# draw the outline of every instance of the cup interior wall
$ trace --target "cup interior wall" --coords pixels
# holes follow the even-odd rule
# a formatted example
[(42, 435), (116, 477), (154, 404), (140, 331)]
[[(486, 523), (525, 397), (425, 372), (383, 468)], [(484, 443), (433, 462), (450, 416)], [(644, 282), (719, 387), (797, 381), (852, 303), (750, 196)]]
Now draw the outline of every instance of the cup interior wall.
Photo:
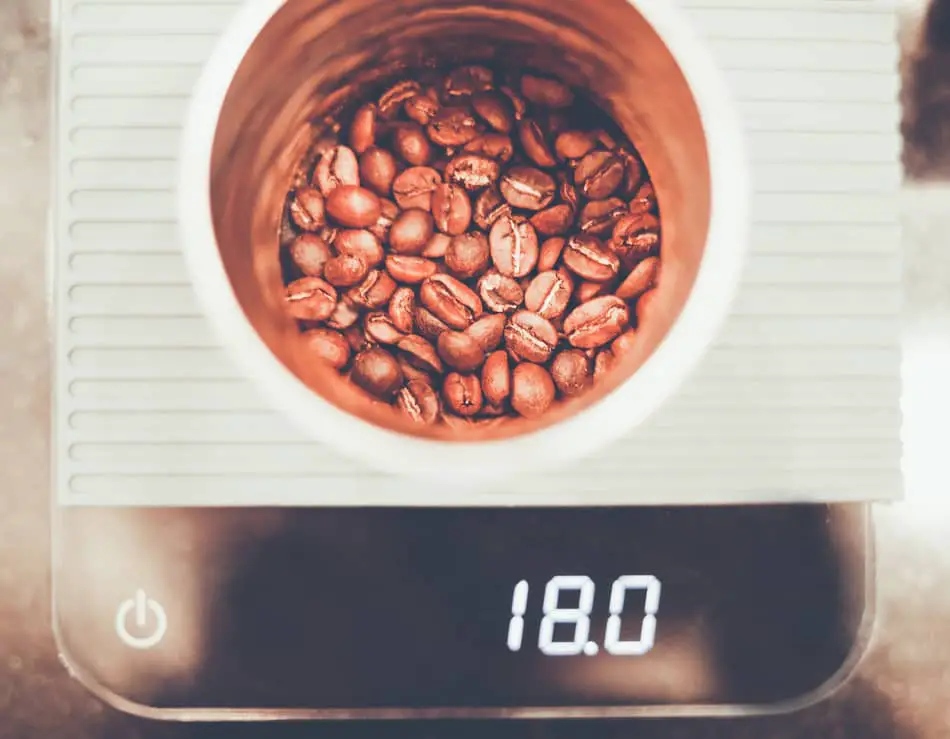
[(330, 113), (366, 96), (406, 71), (433, 65), (480, 62), (501, 68), (527, 68), (550, 73), (592, 96), (632, 140), (649, 171), (657, 193), (663, 231), (661, 280), (651, 320), (639, 330), (639, 342), (607, 380), (581, 398), (564, 404), (539, 420), (508, 423), (503, 435), (522, 434), (553, 423), (604, 399), (646, 361), (669, 331), (686, 302), (700, 268), (709, 227), (712, 196), (706, 136), (695, 99), (675, 59), (647, 21), (627, 0), (552, 2), (548, 0), (507, 0), (486, 5), (469, 0), (289, 0), (272, 18), (249, 49), (228, 91), (218, 123), (212, 155), (210, 202), (218, 247), (233, 289), (247, 317), (266, 345), (297, 377), (334, 405), (380, 426), (415, 435), (456, 437), (458, 430), (439, 427), (423, 432), (354, 389), (334, 371), (303, 360), (298, 328), (283, 311), (283, 283), (278, 236), (288, 190)]

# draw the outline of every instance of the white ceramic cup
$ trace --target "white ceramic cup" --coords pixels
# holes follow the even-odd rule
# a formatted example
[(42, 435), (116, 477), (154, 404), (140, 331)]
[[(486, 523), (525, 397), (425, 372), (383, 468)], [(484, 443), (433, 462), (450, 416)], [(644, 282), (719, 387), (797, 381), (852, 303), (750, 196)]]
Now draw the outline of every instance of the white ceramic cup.
[[(179, 199), (182, 241), (194, 286), (212, 324), (248, 374), (311, 437), (379, 471), (448, 484), (482, 485), (534, 470), (549, 470), (574, 462), (634, 431), (675, 392), (700, 360), (728, 312), (740, 275), (748, 242), (749, 178), (741, 124), (720, 71), (683, 11), (669, 0), (491, 0), (253, 0), (240, 10), (210, 60), (197, 87), (184, 132)], [(653, 177), (663, 218), (663, 272), (653, 317), (641, 330), (641, 340), (615, 381), (593, 393), (587, 403), (543, 425), (503, 439), (456, 440), (413, 435), (357, 416), (348, 400), (320, 391), (324, 375), (313, 375), (294, 351), (296, 328), (283, 312), (277, 233), (291, 179), (313, 140), (311, 123), (346, 98), (431, 54), (460, 54), (468, 61), (519, 53), (535, 66), (551, 68), (570, 82), (594, 90), (633, 139)]]

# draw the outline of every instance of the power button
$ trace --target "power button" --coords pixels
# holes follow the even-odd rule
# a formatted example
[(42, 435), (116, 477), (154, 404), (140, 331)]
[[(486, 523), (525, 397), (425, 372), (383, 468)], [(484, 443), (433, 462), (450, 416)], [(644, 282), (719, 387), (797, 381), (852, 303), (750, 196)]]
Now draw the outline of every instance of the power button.
[(148, 596), (144, 590), (138, 589), (132, 598), (124, 601), (119, 605), (115, 620), (115, 629), (118, 636), (125, 645), (138, 650), (152, 649), (162, 641), (166, 633), (168, 624), (166, 611), (162, 605)]

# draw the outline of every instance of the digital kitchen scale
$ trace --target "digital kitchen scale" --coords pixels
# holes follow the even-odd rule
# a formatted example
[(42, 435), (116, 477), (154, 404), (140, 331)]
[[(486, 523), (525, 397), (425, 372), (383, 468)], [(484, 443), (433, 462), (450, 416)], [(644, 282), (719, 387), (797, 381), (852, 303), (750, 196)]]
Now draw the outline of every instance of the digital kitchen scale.
[[(636, 466), (619, 446), (594, 459), (583, 472), (565, 469), (522, 489), (518, 508), (490, 495), (464, 507), (405, 506), (394, 481), (365, 472), (301, 436), (261, 395), (214, 338), (194, 298), (176, 235), (175, 190), (180, 132), (191, 89), (238, 1), (54, 0), (55, 75), (54, 187), (49, 262), (55, 347), (54, 458), (55, 483), (54, 620), (64, 663), (95, 694), (120, 709), (155, 718), (193, 720), (308, 718), (572, 717), (741, 714), (789, 711), (819, 699), (844, 681), (864, 651), (873, 621), (873, 539), (868, 502), (900, 494), (899, 323), (900, 289), (898, 51), (894, 10), (878, 0), (691, 0), (682, 3), (726, 72), (746, 125), (755, 185), (752, 251), (733, 314), (698, 371), (637, 438)], [(623, 505), (632, 485), (655, 491), (655, 506)], [(592, 495), (592, 508), (563, 505), (580, 487)]]

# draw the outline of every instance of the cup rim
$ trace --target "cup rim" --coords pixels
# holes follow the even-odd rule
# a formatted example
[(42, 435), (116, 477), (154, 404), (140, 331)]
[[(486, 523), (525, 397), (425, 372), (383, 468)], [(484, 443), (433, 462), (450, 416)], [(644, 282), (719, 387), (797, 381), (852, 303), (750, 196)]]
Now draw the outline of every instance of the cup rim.
[(210, 204), (211, 156), (223, 106), (235, 75), (254, 42), (272, 18), (289, 0), (259, 0), (242, 6), (214, 50), (196, 86), (186, 119), (180, 155), (178, 194), (179, 229), (185, 258), (200, 306), (233, 357), (279, 409), (309, 436), (368, 466), (397, 475), (474, 483), (562, 465), (565, 461), (584, 457), (630, 433), (665, 403), (697, 365), (728, 314), (739, 283), (748, 246), (750, 186), (749, 163), (741, 121), (721, 70), (685, 11), (664, 0), (628, 0), (660, 37), (684, 76), (700, 115), (709, 159), (711, 206), (706, 244), (695, 282), (678, 318), (646, 362), (606, 398), (553, 425), (512, 438), (463, 442), (443, 441), (417, 437), (382, 428), (342, 410), (309, 388), (272, 353), (245, 315), (220, 257)]

